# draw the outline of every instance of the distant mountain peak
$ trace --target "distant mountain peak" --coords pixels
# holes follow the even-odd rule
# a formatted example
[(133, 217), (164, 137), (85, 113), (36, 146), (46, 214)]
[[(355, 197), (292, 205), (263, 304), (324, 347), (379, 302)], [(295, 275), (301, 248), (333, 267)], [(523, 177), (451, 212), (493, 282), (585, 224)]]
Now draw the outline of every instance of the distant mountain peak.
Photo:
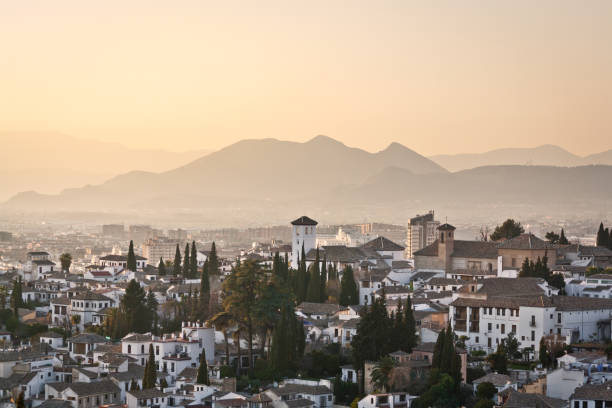
[(328, 136), (322, 135), (318, 135), (306, 142), (308, 144), (330, 144), (343, 145), (345, 144), (341, 142)]
[(412, 150), (397, 142), (392, 142), (382, 151), (385, 152), (390, 152), (401, 151)]

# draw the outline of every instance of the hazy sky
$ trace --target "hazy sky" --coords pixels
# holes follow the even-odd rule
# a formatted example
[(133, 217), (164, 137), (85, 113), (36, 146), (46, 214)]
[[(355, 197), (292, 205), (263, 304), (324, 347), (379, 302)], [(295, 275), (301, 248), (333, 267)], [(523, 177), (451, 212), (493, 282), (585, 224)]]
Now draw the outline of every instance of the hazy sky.
[(612, 148), (612, 1), (511, 0), (505, 1), (312, 0), (132, 1), (0, 0), (0, 131), (58, 131), (78, 137), (120, 142), (133, 147), (157, 147), (175, 150), (220, 148), (239, 139), (273, 137), (301, 142), (321, 133), (369, 150), (378, 150), (396, 140), (424, 154), (483, 151), (495, 148), (556, 143), (580, 155)]

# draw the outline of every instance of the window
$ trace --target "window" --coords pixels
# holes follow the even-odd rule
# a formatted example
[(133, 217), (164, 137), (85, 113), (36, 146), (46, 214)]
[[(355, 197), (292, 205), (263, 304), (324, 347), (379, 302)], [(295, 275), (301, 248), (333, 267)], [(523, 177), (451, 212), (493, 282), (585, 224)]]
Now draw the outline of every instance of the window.
[(145, 350), (145, 349), (144, 345), (141, 345), (141, 354), (144, 354)]
[(479, 336), (476, 336), (475, 339), (475, 343), (479, 343)]
[(501, 324), (501, 334), (505, 334), (505, 324)]
[(505, 316), (505, 308), (502, 308), (501, 312), (502, 316)]
[(130, 353), (131, 353), (131, 345), (128, 344), (127, 352)]
[(561, 322), (561, 313), (557, 313), (557, 323), (560, 324)]
[(511, 261), (511, 265), (512, 267), (516, 267), (516, 258), (512, 258)]
[(156, 355), (159, 355), (159, 347), (160, 346), (156, 345)]
[(512, 333), (516, 334), (516, 325), (512, 325)]
[(487, 314), (492, 315), (493, 315), (493, 312), (491, 306), (489, 309), (489, 313)]
[(535, 341), (535, 331), (532, 330), (531, 333), (531, 341)]
[(486, 339), (488, 340), (488, 347), (491, 348), (492, 344), (492, 339), (490, 338)]
[(490, 333), (492, 330), (492, 323), (488, 323), (488, 327), (487, 328)]
[(500, 308), (496, 308), (496, 313), (498, 317), (500, 314)]

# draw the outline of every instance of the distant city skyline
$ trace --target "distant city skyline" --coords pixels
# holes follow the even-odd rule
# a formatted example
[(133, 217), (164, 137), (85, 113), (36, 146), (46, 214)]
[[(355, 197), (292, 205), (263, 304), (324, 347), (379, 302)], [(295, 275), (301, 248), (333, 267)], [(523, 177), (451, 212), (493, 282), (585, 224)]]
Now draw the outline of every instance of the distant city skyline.
[(275, 138), (281, 140), (305, 141), (320, 133), (368, 151), (379, 151), (394, 140), (424, 155), (482, 152), (499, 148), (556, 144), (580, 156), (612, 148), (612, 55), (608, 50), (612, 31), (612, 1), (581, 2), (558, 0), (495, 2), (485, 1), (386, 1), (290, 2), (278, 0), (252, 1), (128, 1), (84, 2), (73, 0), (0, 3), (0, 38), (4, 38), (0, 77), (0, 131), (59, 132), (81, 138), (121, 143), (132, 148), (157, 148), (178, 151), (221, 148), (242, 139)]

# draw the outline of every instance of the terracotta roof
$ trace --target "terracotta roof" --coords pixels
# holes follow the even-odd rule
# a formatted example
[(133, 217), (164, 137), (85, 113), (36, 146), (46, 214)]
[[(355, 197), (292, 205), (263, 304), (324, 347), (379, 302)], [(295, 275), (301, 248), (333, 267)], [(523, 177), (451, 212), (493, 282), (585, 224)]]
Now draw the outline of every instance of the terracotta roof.
[(306, 216), (303, 216), (291, 222), (292, 225), (317, 226), (318, 222)]
[(95, 395), (105, 393), (113, 393), (120, 392), (120, 388), (111, 381), (109, 380), (102, 380), (89, 383), (85, 382), (76, 382), (67, 384), (69, 388), (75, 392), (79, 397), (91, 395)]
[(541, 239), (530, 233), (525, 233), (513, 238), (505, 240), (497, 244), (497, 247), (501, 249), (523, 249), (521, 250), (530, 249), (554, 249), (555, 247), (549, 242)]
[(544, 395), (519, 392), (515, 391), (513, 388), (509, 388), (503, 391), (508, 396), (503, 406), (505, 408), (564, 408), (568, 406), (568, 402), (561, 399), (551, 398)]
[(453, 226), (447, 223), (440, 225), (437, 229), (441, 231), (452, 231), (457, 229)]
[(379, 237), (374, 239), (362, 245), (362, 248), (369, 248), (373, 249), (377, 251), (402, 251), (406, 248), (382, 236)]
[[(498, 257), (497, 244), (493, 242), (454, 240), (453, 243), (453, 250), (452, 257), (470, 258), (487, 259), (494, 259)], [(413, 256), (438, 256), (438, 247), (439, 241), (437, 240), (433, 242), (433, 243), (418, 251), (414, 252)]]

